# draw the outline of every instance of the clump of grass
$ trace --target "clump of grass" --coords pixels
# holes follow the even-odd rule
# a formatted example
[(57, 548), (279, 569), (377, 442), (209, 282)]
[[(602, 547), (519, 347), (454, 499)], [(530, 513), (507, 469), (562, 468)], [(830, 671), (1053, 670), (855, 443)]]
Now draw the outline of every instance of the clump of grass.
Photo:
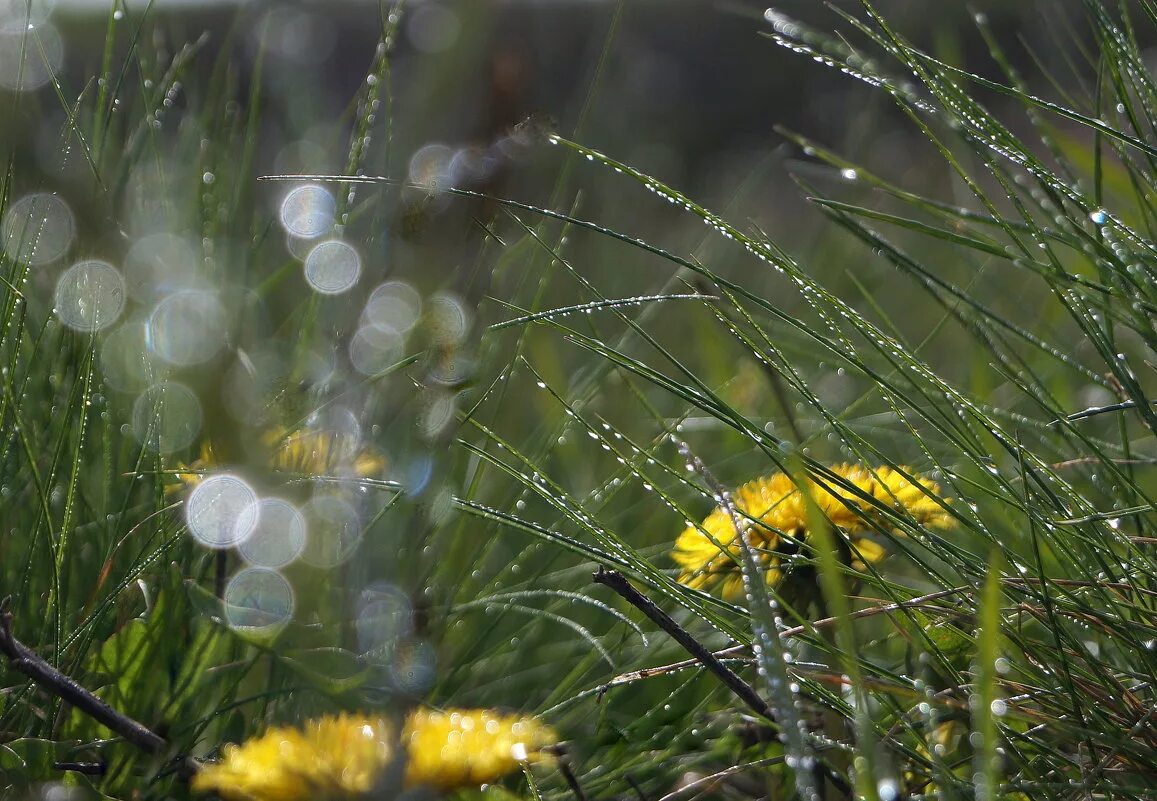
[[(582, 220), (567, 221), (664, 259), (720, 296), (707, 310), (789, 400), (783, 436), (730, 406), (723, 387), (707, 385), (686, 360), (689, 349), (663, 343), (625, 321), (649, 355), (567, 329), (571, 341), (602, 356), (647, 389), (682, 399), (716, 431), (735, 430), (745, 452), (783, 469), (789, 453), (812, 475), (828, 475), (827, 460), (914, 464), (933, 472), (960, 502), (951, 509), (958, 526), (948, 533), (903, 521), (876, 530), (894, 556), (883, 564), (853, 571), (862, 611), (880, 610), (857, 649), (814, 628), (812, 600), (793, 606), (809, 656), (830, 667), (853, 664), (834, 685), (824, 668), (798, 669), (800, 701), (859, 722), (854, 731), (829, 724), (825, 732), (854, 752), (857, 786), (889, 797), (904, 794), (1057, 797), (1073, 792), (1147, 798), (1153, 754), (1144, 735), (1150, 679), (1149, 592), (1147, 442), (1152, 429), (1148, 360), (1153, 343), (1144, 278), (1154, 252), (1148, 237), (1152, 77), (1143, 63), (1132, 18), (1089, 3), (1089, 20), (1102, 49), (1084, 100), (1067, 95), (1053, 101), (1031, 94), (979, 17), (978, 30), (1006, 78), (998, 82), (946, 65), (904, 40), (873, 8), (843, 21), (865, 42), (858, 47), (771, 12), (772, 39), (887, 92), (942, 158), (967, 197), (927, 197), (895, 185), (788, 131), (807, 156), (851, 184), (852, 200), (831, 196), (802, 175), (798, 181), (830, 219), (899, 270), (943, 316), (923, 331), (864, 286), (864, 304), (852, 304), (760, 232), (745, 230), (631, 166), (571, 141), (554, 140), (672, 202), (774, 269), (798, 292), (804, 312), (714, 268)], [(845, 409), (833, 409), (813, 388), (818, 358), (858, 377), (863, 394)], [(838, 594), (832, 571), (849, 571), (819, 558), (827, 597)], [(1011, 286), (1034, 304), (1027, 314), (1001, 297)], [(793, 541), (764, 555), (775, 564), (800, 547)], [(941, 244), (935, 263), (922, 253), (923, 238)], [(693, 447), (735, 453), (735, 447), (695, 443)], [(834, 610), (837, 624), (852, 611)]]

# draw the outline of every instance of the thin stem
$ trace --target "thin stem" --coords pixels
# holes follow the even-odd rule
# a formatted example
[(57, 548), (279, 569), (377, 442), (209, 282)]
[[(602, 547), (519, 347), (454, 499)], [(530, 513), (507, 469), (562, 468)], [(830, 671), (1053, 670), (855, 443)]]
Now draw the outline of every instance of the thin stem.
[(620, 571), (601, 568), (593, 576), (595, 582), (609, 587), (645, 614), (649, 619), (666, 632), (707, 669), (718, 677), (730, 690), (760, 716), (774, 720), (770, 707), (752, 687), (718, 659), (709, 649), (704, 646), (648, 598), (632, 586)]
[(565, 757), (559, 760), (558, 766), (567, 784), (574, 794), (577, 801), (588, 801), (587, 797), (568, 763)]

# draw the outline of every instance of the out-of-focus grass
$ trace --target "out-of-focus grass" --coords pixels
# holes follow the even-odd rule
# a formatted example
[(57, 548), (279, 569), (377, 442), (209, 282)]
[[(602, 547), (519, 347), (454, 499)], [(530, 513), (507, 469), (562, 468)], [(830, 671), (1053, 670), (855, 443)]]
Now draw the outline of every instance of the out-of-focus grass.
[[(872, 7), (825, 21), (839, 37), (774, 13), (751, 29), (863, 82), (898, 109), (893, 124), (919, 134), (937, 181), (891, 182), (896, 164), (851, 164), (824, 142), (784, 129), (797, 186), (768, 186), (767, 163), (754, 163), (717, 210), (589, 143), (600, 139), (597, 109), (564, 136), (537, 119), (478, 148), (404, 150), (415, 109), (398, 107), (392, 57), (406, 9), (385, 9), (373, 20), (382, 42), (337, 124), (270, 161), (259, 145), (333, 100), (268, 78), (264, 54), (242, 69), (205, 39), (173, 40), (145, 13), (110, 12), (100, 70), (88, 80), (10, 96), (14, 114), (41, 104), (61, 113), (59, 194), (75, 220), (75, 241), (50, 260), (39, 249), (64, 238), (61, 218), (17, 155), (6, 163), (0, 320), (0, 592), (11, 595), (16, 635), (55, 666), (169, 739), (172, 753), (150, 758), (9, 671), (0, 698), (0, 767), (7, 792), (22, 798), (60, 782), (115, 798), (186, 795), (171, 756), (212, 757), (220, 744), (337, 708), (403, 710), (414, 705), (495, 706), (542, 714), (565, 735), (578, 780), (591, 797), (772, 796), (851, 785), (868, 797), (1152, 797), (1151, 444), (1153, 111), (1157, 97), (1141, 44), (1157, 10), (1143, 2), (1131, 17), (1089, 0), (1081, 35), (1053, 43), (1073, 72), (1019, 75), (981, 18), (967, 41), (990, 48), (992, 72), (967, 73), (913, 45)], [(790, 582), (738, 605), (678, 585), (667, 553), (676, 534), (716, 503), (715, 479), (729, 488), (776, 470), (823, 477), (833, 462), (910, 467), (935, 478), (950, 498), (955, 528), (930, 532), (890, 508), (871, 518), (889, 559), (862, 572), (803, 547)], [(209, 504), (202, 520), (178, 476), (191, 465), (205, 476), (237, 475), (260, 497), (283, 499), (304, 514), (305, 554), (287, 566), (245, 568), (241, 548), (212, 551), (197, 541), (250, 526), (245, 509)], [(598, 565), (620, 569), (709, 648), (758, 644), (762, 662), (740, 648), (732, 662), (798, 732), (783, 744), (698, 667), (631, 673), (685, 659), (684, 652), (589, 577)], [(764, 192), (800, 192), (826, 220), (822, 242), (798, 254), (749, 222), (745, 209)], [(91, 280), (61, 295), (68, 264), (104, 258), (128, 281), (117, 294)], [(344, 264), (318, 261), (318, 240), (348, 243), (362, 259), (357, 284), (341, 291)], [(622, 8), (612, 14), (588, 89), (597, 98), (612, 59)], [(553, 800), (571, 793), (558, 773), (535, 768), (534, 792)], [(59, 762), (101, 764), (102, 776), (61, 770)], [(279, 449), (305, 433), (314, 439), (292, 460)], [(281, 200), (303, 185), (312, 201), (295, 210)], [(258, 182), (257, 174), (301, 172), (320, 177)], [(808, 542), (844, 547), (838, 529)]]

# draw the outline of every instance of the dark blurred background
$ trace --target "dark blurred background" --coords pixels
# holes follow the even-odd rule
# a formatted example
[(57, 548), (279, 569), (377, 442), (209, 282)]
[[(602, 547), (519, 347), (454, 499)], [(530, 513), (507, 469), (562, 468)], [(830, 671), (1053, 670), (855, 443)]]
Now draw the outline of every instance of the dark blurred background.
[[(775, 130), (778, 125), (814, 138), (854, 160), (886, 166), (894, 179), (919, 178), (927, 145), (905, 125), (883, 95), (769, 41), (764, 2), (676, 0), (498, 2), (486, 0), (423, 0), (407, 4), (393, 50), (390, 146), (366, 164), (371, 170), (403, 178), (411, 155), (428, 143), (487, 148), (530, 114), (545, 115), (557, 129), (657, 177), (710, 206), (726, 205), (755, 165), (771, 165), (791, 154)], [(346, 158), (341, 123), (373, 60), (387, 12), (374, 3), (302, 2), (195, 3), (157, 0), (138, 46), (142, 52), (177, 53), (182, 45), (209, 36), (188, 69), (207, 76), (227, 50), (243, 85), (251, 76), (257, 53), (263, 49), (262, 79), (266, 84), (261, 169), (276, 172), (340, 170)], [(972, 17), (979, 12), (1010, 46), (1024, 70), (1036, 71), (1030, 52), (1048, 69), (1063, 72), (1054, 42), (1082, 34), (1079, 0), (1043, 0), (1039, 2), (882, 0), (875, 5), (904, 35), (947, 61), (987, 73), (993, 69)], [(63, 97), (71, 103), (101, 70), (109, 3), (71, 1), (51, 7), (51, 21), (59, 34)], [(66, 112), (47, 87), (12, 113), (0, 114), (0, 130), (10, 146), (53, 150)], [(795, 236), (801, 231), (792, 189), (770, 180), (751, 197), (743, 212), (771, 232)], [(840, 22), (835, 14), (811, 0), (796, 0), (776, 5), (779, 12), (828, 30)], [(144, 3), (132, 3), (121, 16), (122, 48), (133, 38)], [(857, 13), (856, 0), (839, 0), (833, 5)], [(175, 103), (195, 108), (198, 99), (177, 96)], [(193, 91), (206, 82), (187, 76), (184, 82)], [(0, 110), (15, 97), (0, 95)]]
[[(57, 62), (62, 87), (0, 93), (0, 138), (15, 155), (14, 196), (29, 191), (61, 191), (87, 223), (89, 248), (118, 264), (136, 235), (132, 221), (157, 198), (132, 192), (141, 168), (168, 170), (166, 202), (183, 186), (190, 215), (175, 226), (195, 229), (206, 177), (219, 172), (244, 190), (235, 197), (257, 220), (274, 216), (288, 184), (258, 181), (259, 175), (348, 173), (351, 148), (359, 153), (353, 170), (437, 189), (447, 184), (567, 212), (711, 263), (721, 272), (750, 274), (755, 267), (725, 243), (709, 239), (700, 221), (597, 166), (578, 161), (527, 133), (546, 126), (651, 175), (744, 228), (760, 230), (820, 271), (833, 291), (854, 297), (871, 290), (882, 308), (919, 331), (935, 315), (893, 291), (891, 269), (866, 272), (872, 254), (826, 225), (796, 180), (852, 201), (864, 200), (854, 172), (824, 166), (782, 135), (792, 131), (914, 192), (970, 206), (975, 202), (930, 143), (884, 92), (773, 42), (764, 2), (688, 0), (485, 2), (481, 0), (422, 0), (406, 3), (399, 18), (386, 5), (335, 2), (157, 3), (116, 6), (32, 0), (44, 53)], [(482, 233), (493, 223), (506, 243), (523, 235), (492, 201), (378, 187), (360, 189), (347, 234), (363, 244), (371, 280), (388, 273), (412, 282), (424, 293), (449, 288), (476, 309), (484, 296), (514, 297), (518, 281), (535, 280), (532, 260), (503, 273), (499, 251), (485, 252)], [(1046, 98), (1089, 97), (1097, 65), (1080, 62), (1088, 32), (1081, 0), (1042, 0), (1038, 2), (879, 0), (875, 7), (899, 34), (948, 63), (1003, 81), (977, 24), (983, 21), (1032, 88)], [(604, 238), (574, 236), (568, 251), (578, 271), (622, 294), (650, 292), (671, 273), (668, 265), (624, 261), (624, 250)], [(68, 134), (68, 109), (79, 102), (84, 130), (93, 130), (93, 101), (103, 90), (113, 98), (108, 125), (122, 121), (123, 140), (149, 149), (122, 160), (106, 146), (99, 156), (105, 176), (122, 175), (107, 194), (95, 191), (81, 145)], [(859, 2), (794, 0), (776, 5), (775, 12), (834, 37), (833, 30), (887, 72), (894, 67), (834, 9), (865, 16)], [(292, 244), (265, 249), (234, 209), (224, 208), (218, 251), (235, 254), (260, 276), (272, 276)], [(1029, 130), (1024, 112), (997, 95), (984, 97), (1014, 130)], [(1021, 288), (990, 280), (995, 305), (1027, 303)], [(299, 284), (285, 280), (284, 308), (300, 302)], [(785, 290), (770, 271), (762, 271), (769, 298)], [(370, 82), (378, 90), (372, 112), (363, 107)], [(24, 7), (29, 0), (0, 0), (0, 6)], [(552, 302), (574, 302), (561, 287)], [(384, 47), (389, 69), (378, 69)], [(150, 125), (148, 138), (131, 129)], [(340, 329), (340, 313), (326, 323)]]

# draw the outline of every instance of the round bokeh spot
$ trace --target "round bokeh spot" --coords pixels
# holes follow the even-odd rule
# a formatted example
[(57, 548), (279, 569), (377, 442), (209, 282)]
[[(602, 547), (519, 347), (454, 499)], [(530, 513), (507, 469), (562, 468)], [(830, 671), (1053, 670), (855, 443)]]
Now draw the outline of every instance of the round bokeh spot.
[(266, 635), (277, 631), (292, 619), (295, 602), (293, 590), (287, 579), (275, 570), (259, 567), (249, 567), (241, 570), (228, 581), (223, 594), (223, 604), (226, 621), (230, 627), (243, 633)]
[(389, 654), (401, 639), (409, 636), (413, 630), (413, 609), (410, 600), (403, 591), (395, 587), (377, 589), (360, 607), (355, 624), (359, 648), (362, 653), (380, 655)]
[(33, 193), (24, 196), (12, 203), (5, 212), (0, 227), (0, 239), (5, 253), (11, 260), (35, 266), (51, 263), (63, 257), (71, 247), (76, 235), (75, 221), (72, 211), (66, 202), (57, 196), (49, 193)]
[(202, 408), (197, 396), (187, 387), (177, 382), (165, 381), (152, 386), (140, 394), (134, 403), (132, 414), (132, 431), (137, 440), (150, 449), (165, 454), (181, 450), (191, 445), (199, 433), (202, 423)]
[(120, 316), (125, 304), (125, 288), (123, 279), (116, 268), (104, 261), (90, 260), (77, 263), (64, 272), (58, 280), (54, 296), (55, 313), (63, 324), (78, 331), (94, 332), (109, 326)]
[(449, 188), (449, 165), (454, 152), (450, 147), (439, 143), (432, 143), (419, 148), (411, 157), (409, 164), (409, 182), (433, 195)]
[(312, 566), (324, 569), (332, 568), (348, 560), (360, 543), (362, 535), (361, 522), (355, 509), (344, 499), (336, 495), (318, 495), (307, 502), (301, 511), (305, 518), (308, 535), (306, 546), (301, 557), (303, 561)]
[(158, 360), (149, 350), (146, 343), (146, 325), (139, 320), (125, 322), (105, 335), (100, 346), (100, 364), (105, 382), (110, 387), (125, 392), (136, 392), (150, 386), (166, 376), (170, 370), (169, 366)]
[(427, 324), (431, 338), (437, 343), (443, 345), (456, 345), (461, 343), (465, 338), (470, 326), (470, 314), (462, 301), (455, 296), (440, 293), (430, 297), (427, 306)]
[(49, 83), (53, 75), (58, 74), (64, 58), (64, 47), (61, 37), (53, 25), (45, 23), (32, 28), (13, 30), (0, 28), (0, 87), (17, 92), (33, 91)]
[(412, 695), (423, 695), (431, 686), (434, 680), (436, 660), (433, 646), (425, 640), (407, 639), (397, 644), (393, 650), (390, 671), (395, 687), (401, 692)]
[(169, 232), (160, 232), (141, 237), (132, 246), (125, 257), (124, 268), (128, 292), (135, 299), (144, 303), (150, 303), (170, 293), (180, 290), (193, 288), (201, 278), (198, 254), (187, 240)]
[(156, 306), (147, 321), (147, 340), (150, 348), (159, 358), (173, 365), (184, 366), (202, 363), (212, 358), (224, 344), (227, 326), (227, 315), (215, 292), (203, 290), (182, 290), (169, 295)]
[(306, 523), (302, 514), (289, 502), (274, 497), (260, 500), (258, 507), (258, 521), (252, 532), (237, 548), (241, 556), (250, 565), (267, 568), (279, 568), (290, 564), (302, 554), (306, 543)]
[(404, 340), (400, 333), (383, 327), (363, 325), (355, 333), (351, 339), (348, 348), (350, 362), (358, 372), (368, 376), (377, 375), (398, 362), (402, 355)]
[(286, 232), (295, 238), (314, 239), (328, 232), (333, 226), (336, 213), (336, 203), (331, 193), (323, 187), (316, 185), (305, 185), (293, 189), (286, 195), (281, 204), (279, 212), (279, 219)]
[(457, 408), (456, 395), (446, 392), (435, 392), (427, 394), (428, 403), (419, 414), (417, 422), (420, 432), (428, 438), (433, 439), (440, 435), (453, 420)]
[(51, 15), (56, 4), (56, 0), (0, 0), (0, 32), (17, 33), (36, 28), (44, 24)]
[(252, 533), (258, 523), (258, 498), (253, 489), (238, 477), (226, 473), (207, 477), (193, 490), (185, 504), (185, 517), (190, 533), (200, 544), (213, 549), (222, 549), (239, 546)]
[(391, 332), (405, 333), (412, 329), (420, 317), (422, 308), (421, 297), (417, 290), (407, 283), (400, 281), (388, 281), (375, 288), (367, 300), (361, 318), (364, 325), (371, 328), (379, 328)]
[(427, 53), (436, 53), (450, 49), (457, 42), (462, 27), (459, 17), (454, 11), (441, 4), (434, 2), (425, 2), (415, 8), (409, 16), (406, 28), (409, 40), (417, 50)]
[(303, 265), (305, 279), (312, 289), (322, 294), (340, 294), (352, 288), (357, 282), (361, 272), (361, 259), (356, 250), (348, 244), (339, 240), (329, 240), (312, 247)]

